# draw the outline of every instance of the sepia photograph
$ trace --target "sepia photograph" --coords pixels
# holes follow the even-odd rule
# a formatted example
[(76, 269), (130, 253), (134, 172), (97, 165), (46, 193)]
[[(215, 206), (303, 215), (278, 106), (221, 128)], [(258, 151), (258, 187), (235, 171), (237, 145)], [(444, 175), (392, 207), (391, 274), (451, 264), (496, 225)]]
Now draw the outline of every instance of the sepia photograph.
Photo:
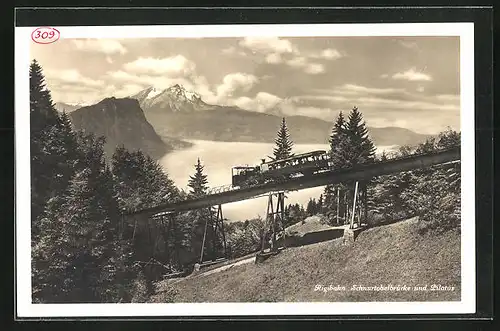
[[(440, 312), (466, 312), (474, 302), (474, 145), (473, 24), (374, 24), (314, 25), (238, 26), (182, 27), (66, 27), (16, 28), (16, 50), (25, 52), (16, 62), (16, 127), (23, 125), (22, 139), (26, 171), (21, 173), (25, 204), (18, 208), (18, 288), (18, 298), (34, 311), (45, 315), (47, 307), (69, 307), (63, 304), (96, 304), (93, 313), (175, 315), (217, 314), (282, 313), (359, 313), (359, 307), (406, 312)], [(219, 310), (217, 304), (245, 304), (247, 308)], [(76, 313), (65, 308), (54, 308), (51, 316)], [(295, 304), (320, 303), (317, 310)], [(176, 304), (215, 304), (185, 308)], [(270, 303), (284, 305), (274, 308), (257, 308)]]

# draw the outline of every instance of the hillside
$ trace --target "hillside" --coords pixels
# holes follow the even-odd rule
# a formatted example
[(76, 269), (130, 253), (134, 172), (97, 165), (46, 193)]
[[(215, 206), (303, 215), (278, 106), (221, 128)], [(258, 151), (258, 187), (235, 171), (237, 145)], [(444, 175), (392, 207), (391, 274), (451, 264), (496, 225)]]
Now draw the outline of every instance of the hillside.
[[(255, 302), (342, 301), (449, 301), (460, 300), (460, 234), (453, 230), (440, 235), (429, 234), (421, 235), (416, 233), (416, 218), (405, 221), (369, 229), (361, 233), (352, 246), (344, 246), (341, 239), (328, 241), (312, 245), (286, 249), (276, 256), (260, 264), (249, 263), (235, 266), (230, 269), (204, 276), (197, 276), (172, 283), (165, 282), (158, 284), (159, 291), (151, 298), (151, 302)], [(352, 285), (371, 286), (405, 285), (413, 287), (427, 285), (427, 291), (394, 291), (351, 291)], [(344, 286), (346, 290), (334, 291), (314, 291), (317, 285), (330, 286)], [(430, 291), (432, 284), (455, 287), (453, 291)]]
[(76, 129), (83, 130), (106, 138), (106, 143), (104, 147), (107, 157), (111, 156), (117, 146), (123, 144), (128, 150), (141, 150), (147, 154), (154, 158), (160, 158), (166, 153), (175, 149), (188, 146), (189, 144), (174, 138), (168, 138), (166, 137), (162, 140), (151, 125), (146, 119), (142, 110), (136, 100), (128, 98), (119, 99), (115, 98), (107, 98), (94, 105), (80, 108), (70, 113), (72, 123)]

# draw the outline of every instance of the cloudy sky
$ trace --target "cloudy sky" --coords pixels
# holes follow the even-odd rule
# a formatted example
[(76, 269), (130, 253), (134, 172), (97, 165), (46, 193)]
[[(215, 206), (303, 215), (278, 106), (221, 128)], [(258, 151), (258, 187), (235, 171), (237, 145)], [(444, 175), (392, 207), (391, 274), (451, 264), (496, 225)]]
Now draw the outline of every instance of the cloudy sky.
[(340, 111), (348, 111), (355, 105), (361, 110), (368, 125), (373, 127), (396, 126), (408, 128), (420, 133), (436, 133), (450, 126), (458, 131), (460, 122), (459, 41), (459, 37), (347, 37), (253, 38), (211, 38), (189, 39), (156, 38), (146, 39), (64, 39), (49, 45), (32, 44), (31, 57), (37, 59), (43, 67), (48, 85), (56, 102), (77, 103), (93, 103), (110, 96), (121, 97), (130, 96), (149, 86), (165, 88), (177, 83), (198, 94), (209, 104), (234, 105), (249, 111), (266, 112), (282, 111), (285, 115), (304, 115), (332, 121)]

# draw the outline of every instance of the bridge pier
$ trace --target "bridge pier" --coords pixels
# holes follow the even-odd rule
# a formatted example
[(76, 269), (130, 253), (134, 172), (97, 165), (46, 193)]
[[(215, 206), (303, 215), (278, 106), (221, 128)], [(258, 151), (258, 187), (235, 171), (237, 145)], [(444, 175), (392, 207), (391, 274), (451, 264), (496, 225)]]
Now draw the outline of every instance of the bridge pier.
[[(270, 252), (276, 252), (279, 250), (277, 237), (281, 232), (281, 241), (284, 248), (286, 245), (285, 216), (285, 191), (275, 193), (271, 192), (268, 196), (268, 200), (266, 212), (265, 227), (261, 239), (261, 249), (259, 253), (260, 255), (264, 254), (264, 250), (266, 249), (266, 238), (267, 230), (269, 230), (271, 234), (271, 243)], [(276, 197), (276, 205), (274, 202), (274, 197)], [(256, 262), (260, 259), (257, 257)], [(278, 219), (280, 224), (278, 226)]]
[(199, 263), (201, 264), (205, 261), (203, 260), (206, 249), (208, 249), (207, 234), (209, 230), (212, 237), (211, 249), (210, 253), (213, 261), (217, 260), (217, 251), (218, 241), (221, 240), (222, 241), (223, 255), (224, 258), (227, 258), (227, 244), (225, 236), (224, 223), (222, 210), (222, 206), (219, 204), (217, 207), (217, 212), (214, 220), (214, 213), (211, 207), (207, 208), (208, 212), (208, 217), (206, 217), (204, 233), (201, 248)]
[[(180, 268), (179, 241), (177, 237), (177, 230), (176, 213), (169, 213), (167, 214), (162, 214), (152, 218), (158, 222), (153, 222), (153, 224), (159, 223), (164, 231), (162, 234), (155, 225), (154, 231), (151, 231), (151, 227), (149, 223), (149, 235), (150, 241), (154, 237), (153, 245), (152, 250), (152, 257), (154, 258), (156, 254), (160, 237), (163, 236), (165, 246), (166, 260)], [(169, 242), (172, 242), (172, 248), (170, 247)], [(154, 236), (154, 232), (156, 232), (156, 236)]]

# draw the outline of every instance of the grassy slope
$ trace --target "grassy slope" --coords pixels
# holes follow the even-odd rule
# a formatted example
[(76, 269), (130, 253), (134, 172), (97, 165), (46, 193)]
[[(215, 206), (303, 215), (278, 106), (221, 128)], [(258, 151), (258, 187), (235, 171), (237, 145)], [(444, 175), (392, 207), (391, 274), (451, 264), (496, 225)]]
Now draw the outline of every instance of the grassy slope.
[[(451, 231), (439, 236), (429, 234), (423, 236), (416, 233), (416, 219), (370, 229), (361, 233), (353, 246), (343, 246), (340, 239), (312, 245), (288, 249), (260, 265), (248, 264), (234, 267), (216, 274), (184, 280), (175, 284), (173, 302), (252, 302), (337, 301), (441, 301), (460, 300), (460, 233)], [(351, 286), (356, 284), (365, 286), (406, 284), (408, 286), (438, 284), (455, 287), (455, 291), (411, 291), (407, 292), (385, 291), (350, 291)], [(316, 284), (345, 286), (347, 290), (323, 292), (313, 290)], [(150, 299), (154, 302), (164, 302), (168, 300), (161, 291)]]

